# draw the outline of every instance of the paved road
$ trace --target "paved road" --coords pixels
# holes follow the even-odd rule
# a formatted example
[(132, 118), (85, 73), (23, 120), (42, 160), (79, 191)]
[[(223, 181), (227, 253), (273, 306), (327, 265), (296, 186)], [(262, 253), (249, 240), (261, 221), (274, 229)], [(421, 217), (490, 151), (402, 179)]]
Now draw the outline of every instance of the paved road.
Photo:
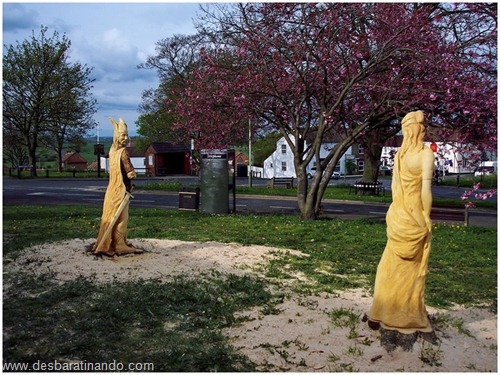
[[(101, 206), (107, 185), (107, 179), (21, 179), (4, 177), (3, 182), (3, 205), (24, 204), (49, 205), (64, 205), (79, 204)], [(235, 203), (236, 213), (281, 214), (299, 214), (295, 197), (270, 197), (254, 196), (237, 194), (236, 203), (229, 199), (229, 208), (233, 208)], [(364, 202), (331, 200), (325, 199), (323, 203), (323, 213), (328, 216), (346, 218), (372, 217), (384, 220), (388, 205)], [(136, 180), (136, 189), (131, 205), (133, 207), (151, 207), (167, 209), (179, 209), (179, 196), (178, 192), (141, 191), (139, 186), (152, 181), (144, 178)], [(470, 224), (482, 226), (497, 226), (497, 213), (493, 211), (481, 211), (473, 210), (470, 215)], [(463, 189), (444, 187), (433, 187), (433, 196), (446, 197), (456, 197), (462, 195)], [(236, 186), (248, 186), (248, 180), (244, 178), (236, 180)], [(196, 177), (184, 177), (183, 181), (186, 185), (195, 183)], [(266, 180), (256, 178), (253, 182), (254, 186), (266, 184)], [(383, 180), (386, 188), (390, 189), (390, 180)], [(333, 181), (334, 184), (342, 181)]]

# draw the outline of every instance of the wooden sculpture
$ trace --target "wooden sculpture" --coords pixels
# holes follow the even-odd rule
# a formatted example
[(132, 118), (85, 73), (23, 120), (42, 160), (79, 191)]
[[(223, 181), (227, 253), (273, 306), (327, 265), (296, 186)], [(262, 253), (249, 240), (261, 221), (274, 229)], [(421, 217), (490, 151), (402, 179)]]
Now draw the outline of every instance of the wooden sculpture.
[(401, 148), (396, 155), (392, 183), (392, 202), (386, 216), (387, 230), (387, 243), (377, 269), (372, 307), (368, 315), (370, 326), (381, 327), (386, 330), (397, 331), (403, 334), (413, 334), (417, 332), (434, 332), (429, 321), (424, 301), (426, 274), (431, 244), (431, 234), (432, 226), (430, 216), (432, 201), (431, 182), (434, 169), (434, 155), (430, 148), (424, 146), (425, 125), (423, 112), (416, 111), (407, 114), (402, 121), (403, 142)]
[(142, 253), (143, 250), (135, 248), (127, 241), (127, 231), (129, 202), (133, 186), (131, 180), (135, 178), (136, 174), (130, 159), (126, 146), (128, 139), (128, 131), (126, 123), (120, 118), (118, 124), (111, 117), (110, 120), (114, 127), (113, 143), (109, 152), (109, 181), (104, 200), (103, 209), (100, 228), (97, 240), (93, 247), (93, 253), (110, 256), (137, 253)]

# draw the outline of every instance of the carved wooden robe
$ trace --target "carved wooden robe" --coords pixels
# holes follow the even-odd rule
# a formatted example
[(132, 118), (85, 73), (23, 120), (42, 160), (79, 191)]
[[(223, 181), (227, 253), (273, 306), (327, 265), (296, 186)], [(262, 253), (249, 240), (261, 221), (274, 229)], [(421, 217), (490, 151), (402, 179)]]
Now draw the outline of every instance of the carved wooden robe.
[(111, 255), (115, 253), (132, 252), (133, 248), (127, 244), (128, 204), (126, 205), (111, 231), (111, 235), (104, 238), (106, 232), (126, 193), (131, 191), (131, 181), (127, 175), (134, 170), (128, 153), (125, 147), (117, 147), (114, 143), (109, 152), (109, 167), (110, 173), (108, 186), (105, 194), (101, 224), (96, 244), (94, 246), (94, 252), (102, 240), (101, 250), (96, 252)]
[(432, 332), (432, 328), (427, 316), (424, 297), (427, 266), (431, 247), (431, 232), (430, 211), (432, 204), (431, 182), (434, 165), (434, 156), (431, 150), (423, 145), (407, 152), (403, 156), (400, 150), (396, 155), (392, 186), (393, 201), (386, 216), (388, 240), (377, 269), (374, 292), (374, 297), (369, 317), (371, 321), (378, 322), (385, 329), (397, 330), (408, 335), (417, 331)]

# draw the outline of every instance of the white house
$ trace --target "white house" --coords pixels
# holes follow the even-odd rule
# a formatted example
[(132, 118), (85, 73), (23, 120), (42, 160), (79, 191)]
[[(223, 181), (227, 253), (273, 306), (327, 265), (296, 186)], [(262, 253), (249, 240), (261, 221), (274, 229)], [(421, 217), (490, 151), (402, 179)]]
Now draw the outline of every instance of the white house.
[[(457, 174), (466, 173), (473, 173), (475, 169), (479, 164), (478, 159), (480, 160), (480, 152), (470, 147), (466, 147), (462, 144), (442, 142), (424, 142), (424, 144), (432, 149), (435, 148), (435, 160), (436, 168), (443, 170), (447, 173)], [(381, 158), (382, 164), (392, 167), (395, 153), (399, 150), (399, 147), (383, 147)], [(496, 153), (487, 154), (489, 160), (496, 160), (497, 158)]]
[[(146, 174), (146, 160), (145, 155), (136, 154), (135, 147), (131, 146), (126, 146), (127, 150), (129, 153), (131, 162), (137, 174)], [(101, 156), (101, 168), (104, 169), (105, 173), (109, 173), (109, 153), (105, 153), (107, 154)]]
[[(264, 161), (263, 168), (263, 178), (282, 177), (297, 177), (294, 166), (294, 155), (284, 137), (281, 137), (276, 143), (276, 150)], [(351, 155), (351, 146), (340, 160), (338, 166), (334, 169), (342, 174), (346, 174), (346, 156)], [(336, 144), (334, 143), (325, 143), (321, 146), (320, 153), (320, 158), (322, 159), (327, 156)], [(312, 175), (314, 174), (316, 161), (314, 159), (307, 167), (306, 172)], [(293, 141), (295, 142), (294, 136), (290, 136)], [(303, 147), (307, 147), (306, 141)]]

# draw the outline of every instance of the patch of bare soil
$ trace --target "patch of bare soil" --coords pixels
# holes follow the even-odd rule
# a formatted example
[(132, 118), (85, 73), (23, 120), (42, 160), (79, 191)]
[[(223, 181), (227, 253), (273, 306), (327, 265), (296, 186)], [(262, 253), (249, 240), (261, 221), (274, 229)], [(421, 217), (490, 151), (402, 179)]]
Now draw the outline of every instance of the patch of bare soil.
[[(419, 338), (410, 352), (399, 348), (389, 353), (381, 346), (379, 332), (371, 330), (359, 319), (350, 327), (340, 327), (332, 321), (331, 313), (341, 311), (361, 316), (370, 309), (371, 297), (360, 289), (336, 294), (303, 297), (290, 293), (290, 297), (278, 306), (275, 314), (263, 314), (261, 307), (240, 313), (252, 318), (242, 324), (225, 330), (231, 344), (257, 364), (260, 371), (315, 372), (349, 371), (375, 372), (497, 372), (497, 315), (485, 309), (456, 307), (450, 310), (429, 309), (429, 313), (443, 315), (450, 324), (446, 324), (436, 332), (440, 345), (433, 345)], [(4, 265), (4, 274), (22, 272), (34, 274), (50, 273), (57, 280), (64, 282), (80, 277), (93, 278), (98, 282), (121, 281), (137, 279), (154, 279), (168, 281), (173, 275), (186, 274), (195, 277), (216, 270), (223, 273), (257, 273), (270, 259), (284, 252), (300, 252), (261, 246), (243, 246), (238, 244), (202, 243), (151, 239), (133, 240), (133, 244), (147, 251), (143, 254), (111, 258), (98, 258), (85, 250), (93, 240), (75, 240), (41, 245), (28, 250), (15, 260)], [(4, 283), (4, 290), (10, 287)]]

